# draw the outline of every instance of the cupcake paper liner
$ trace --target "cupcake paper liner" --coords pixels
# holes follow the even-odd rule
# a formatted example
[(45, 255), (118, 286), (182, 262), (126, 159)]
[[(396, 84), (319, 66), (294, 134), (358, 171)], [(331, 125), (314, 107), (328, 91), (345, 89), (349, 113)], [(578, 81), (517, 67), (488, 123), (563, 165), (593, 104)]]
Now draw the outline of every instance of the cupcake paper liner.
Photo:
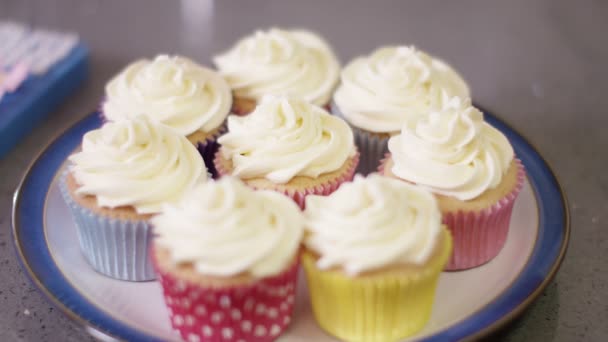
[(354, 135), (355, 143), (361, 153), (361, 158), (357, 171), (362, 174), (366, 175), (375, 171), (379, 162), (388, 150), (388, 138), (380, 136), (371, 132), (366, 131), (351, 124), (349, 122), (344, 116), (336, 104), (332, 102), (331, 107), (331, 112), (346, 121), (349, 125)]
[(333, 270), (320, 270), (315, 264), (315, 258), (308, 252), (304, 252), (302, 261), (306, 274), (314, 316), (321, 327), (330, 334), (340, 339), (349, 341), (374, 342), (394, 341), (411, 335), (422, 329), (429, 319), (434, 301), (436, 286), (440, 275), (450, 255), (451, 249), (451, 241), (448, 230), (445, 231), (446, 240), (441, 256), (425, 268), (415, 273), (402, 274), (390, 273), (384, 276), (380, 274), (366, 277), (349, 277), (341, 272)]
[(489, 208), (478, 212), (466, 212), (462, 211), (443, 213), (443, 221), (450, 229), (454, 237), (454, 252), (446, 268), (451, 271), (468, 269), (482, 265), (488, 262), (498, 255), (506, 242), (514, 203), (523, 186), (525, 175), (524, 168), (520, 160), (516, 159), (518, 170), (516, 185), (511, 192)]
[[(288, 188), (282, 188), (278, 185), (272, 188), (264, 188), (264, 189), (277, 191), (291, 198), (299, 205), (301, 209), (305, 209), (305, 198), (309, 195), (318, 195), (327, 196), (339, 188), (342, 183), (352, 181), (361, 155), (357, 152), (350, 162), (351, 166), (344, 171), (343, 173), (332, 179), (331, 179), (324, 183), (315, 184), (311, 187), (302, 189)], [(231, 170), (226, 169), (220, 161), (221, 157), (218, 150), (214, 163), (216, 169), (219, 177), (229, 175), (231, 174)], [(255, 186), (248, 184), (250, 186), (257, 189)], [(243, 181), (247, 184), (246, 180)]]
[(214, 164), (214, 157), (220, 146), (217, 140), (220, 136), (224, 134), (227, 129), (226, 122), (225, 120), (221, 127), (213, 134), (207, 137), (205, 141), (200, 141), (195, 144), (204, 161), (206, 168), (213, 178), (217, 178), (218, 174)]
[[(520, 159), (514, 158), (518, 169), (516, 185), (511, 192), (490, 207), (480, 211), (463, 211), (443, 213), (443, 221), (451, 231), (453, 236), (454, 251), (452, 256), (445, 270), (453, 271), (473, 268), (487, 263), (499, 254), (507, 239), (513, 206), (516, 199), (522, 188), (525, 177), (525, 171)], [(387, 154), (378, 167), (378, 172), (384, 175), (384, 168), (391, 155)]]
[(112, 278), (130, 281), (146, 281), (155, 279), (155, 273), (149, 257), (149, 243), (151, 239), (151, 226), (145, 221), (131, 221), (108, 217), (100, 215), (78, 204), (72, 197), (67, 188), (66, 180), (67, 172), (65, 172), (60, 182), (61, 193), (70, 211), (76, 225), (80, 248), (89, 264), (98, 272)]
[(171, 324), (184, 341), (233, 341), (264, 342), (276, 340), (290, 324), (292, 317), (295, 300), (299, 262), (294, 262), (291, 266), (278, 275), (261, 279), (257, 282), (244, 285), (221, 288), (215, 287), (210, 287), (181, 280), (167, 272), (163, 272), (157, 267), (158, 277), (163, 289), (163, 293)]

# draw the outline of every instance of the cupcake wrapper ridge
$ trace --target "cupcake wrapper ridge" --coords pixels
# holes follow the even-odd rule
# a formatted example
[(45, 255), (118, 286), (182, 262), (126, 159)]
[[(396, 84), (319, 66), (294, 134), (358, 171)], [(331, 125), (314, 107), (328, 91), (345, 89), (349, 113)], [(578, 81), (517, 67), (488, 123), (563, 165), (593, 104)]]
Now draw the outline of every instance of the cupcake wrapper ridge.
[(346, 119), (336, 104), (332, 101), (331, 108), (331, 112), (335, 115), (341, 118), (347, 122), (353, 131), (355, 143), (361, 154), (359, 166), (356, 172), (366, 175), (375, 171), (379, 161), (388, 151), (388, 142), (389, 138), (382, 137), (378, 135), (368, 132), (353, 125)]
[(449, 271), (463, 270), (483, 265), (497, 256), (502, 249), (507, 239), (514, 203), (523, 186), (525, 175), (525, 171), (520, 159), (515, 159), (518, 169), (516, 185), (511, 192), (489, 208), (478, 212), (451, 212), (443, 214), (443, 221), (451, 231), (454, 238), (454, 252), (446, 268)]
[(451, 240), (446, 230), (446, 241), (441, 257), (424, 269), (416, 273), (403, 275), (393, 274), (356, 278), (349, 277), (338, 271), (317, 269), (314, 258), (308, 252), (304, 253), (302, 261), (306, 274), (314, 316), (320, 326), (330, 334), (344, 340), (350, 341), (373, 342), (395, 341), (414, 334), (424, 327), (430, 317), (435, 295), (436, 286), (440, 275), (451, 253)]
[[(516, 158), (515, 161), (518, 168), (517, 182), (512, 191), (492, 206), (482, 211), (463, 211), (443, 213), (443, 223), (447, 225), (452, 233), (454, 242), (454, 252), (446, 267), (448, 271), (464, 270), (480, 266), (488, 262), (498, 255), (505, 243), (508, 235), (510, 221), (515, 200), (523, 187), (525, 176), (525, 169), (520, 160)], [(380, 174), (384, 174), (386, 164), (391, 155), (387, 153), (377, 169)]]
[(60, 180), (60, 189), (63, 197), (70, 211), (76, 225), (80, 248), (89, 264), (98, 272), (112, 278), (130, 281), (147, 281), (155, 279), (155, 274), (149, 256), (149, 243), (151, 239), (151, 226), (145, 221), (130, 221), (102, 216), (76, 203), (67, 189), (66, 179), (67, 171)]
[(362, 155), (360, 163), (357, 172), (367, 175), (375, 171), (378, 162), (388, 150), (388, 138), (383, 138), (360, 129), (351, 125), (352, 130), (354, 134), (355, 143), (360, 150)]
[(299, 262), (294, 262), (290, 267), (278, 275), (261, 279), (254, 283), (244, 285), (221, 288), (213, 287), (207, 287), (178, 279), (172, 274), (162, 271), (157, 267), (158, 277), (163, 289), (163, 294), (169, 313), (171, 325), (185, 341), (236, 341), (267, 342), (276, 340), (285, 330), (291, 322), (295, 300)]
[[(316, 185), (312, 187), (304, 189), (286, 189), (277, 187), (270, 189), (282, 193), (291, 198), (299, 205), (301, 209), (305, 209), (305, 198), (309, 195), (318, 195), (327, 196), (339, 188), (342, 183), (352, 181), (359, 162), (360, 154), (358, 151), (350, 162), (351, 166), (338, 176), (325, 183)], [(222, 163), (220, 161), (221, 157), (218, 150), (214, 164), (219, 177), (230, 175), (230, 171), (223, 167)]]

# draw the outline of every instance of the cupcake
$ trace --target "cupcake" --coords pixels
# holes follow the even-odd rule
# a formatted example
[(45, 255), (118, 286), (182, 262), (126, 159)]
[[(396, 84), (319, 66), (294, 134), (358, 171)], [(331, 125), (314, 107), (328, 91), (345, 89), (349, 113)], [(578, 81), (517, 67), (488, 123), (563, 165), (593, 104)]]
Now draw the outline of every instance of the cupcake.
[(469, 98), (469, 90), (464, 80), (447, 64), (412, 47), (397, 46), (379, 48), (370, 55), (356, 58), (342, 70), (341, 83), (333, 98), (332, 112), (344, 118), (351, 126), (354, 132), (356, 143), (362, 155), (359, 171), (366, 174), (375, 170), (379, 161), (386, 152), (388, 139), (399, 132), (404, 120), (423, 112), (436, 103), (440, 98), (442, 89), (449, 94)]
[(330, 334), (346, 341), (394, 341), (412, 335), (421, 329), (429, 319), (434, 299), (438, 278), (449, 258), (451, 250), (451, 236), (441, 223), (441, 215), (435, 198), (431, 193), (419, 187), (373, 173), (367, 178), (357, 175), (353, 182), (345, 184), (329, 196), (310, 196), (306, 199), (305, 222), (306, 236), (302, 261), (306, 274), (314, 316), (321, 327)]
[(153, 214), (158, 213), (164, 203), (177, 201), (185, 191), (192, 188), (196, 183), (205, 181), (207, 176), (205, 166), (196, 149), (187, 139), (166, 126), (141, 118), (106, 123), (100, 128), (86, 133), (83, 138), (81, 150), (70, 156), (68, 169), (60, 183), (63, 196), (75, 221), (82, 253), (95, 270), (112, 278), (134, 281), (154, 280), (154, 271), (148, 257), (149, 241), (151, 237), (149, 220)]
[(352, 132), (344, 121), (330, 114), (322, 108), (302, 100), (283, 97), (266, 96), (251, 114), (245, 117), (232, 115), (228, 119), (228, 132), (217, 140), (222, 145), (216, 155), (214, 163), (219, 175), (232, 175), (241, 179), (251, 187), (278, 191), (292, 198), (303, 208), (304, 198), (309, 194), (327, 195), (337, 189), (343, 182), (352, 180), (358, 161), (359, 155), (354, 144)]
[(155, 235), (152, 250), (153, 257), (172, 325), (185, 341), (250, 341), (254, 342), (273, 341), (287, 328), (291, 320), (295, 299), (299, 261), (299, 255), (304, 220), (298, 207), (287, 197), (272, 191), (254, 191), (235, 178), (227, 177), (199, 185), (175, 205), (167, 205), (161, 214), (152, 219)]
[(253, 111), (258, 103), (264, 95), (286, 95), (298, 97), (319, 106), (328, 106), (334, 89), (338, 81), (340, 66), (330, 46), (320, 37), (314, 33), (302, 30), (284, 30), (273, 28), (267, 31), (260, 31), (239, 41), (229, 50), (215, 57), (214, 61), (219, 71), (226, 79), (232, 88), (234, 96), (233, 113), (245, 115)]
[(451, 231), (454, 241), (454, 252), (447, 268), (453, 270), (472, 268), (486, 263), (497, 255), (503, 246), (507, 237), (513, 204), (522, 187), (525, 174), (522, 164), (515, 156), (512, 146), (503, 134), (484, 121), (482, 112), (471, 105), (470, 100), (463, 100), (457, 97), (450, 98), (444, 94), (441, 107), (415, 120), (407, 121), (403, 126), (401, 133), (391, 138), (388, 143), (390, 154), (382, 163), (379, 170), (383, 174), (417, 184), (436, 194), (444, 222)]
[(212, 165), (213, 156), (217, 148), (216, 138), (225, 131), (225, 120), (233, 103), (230, 87), (220, 75), (209, 69), (205, 68), (186, 58), (177, 56), (172, 57), (161, 55), (152, 60), (139, 60), (129, 65), (106, 85), (106, 98), (102, 106), (102, 115), (108, 120), (113, 121), (145, 115), (152, 120), (169, 126), (197, 146), (207, 165)]

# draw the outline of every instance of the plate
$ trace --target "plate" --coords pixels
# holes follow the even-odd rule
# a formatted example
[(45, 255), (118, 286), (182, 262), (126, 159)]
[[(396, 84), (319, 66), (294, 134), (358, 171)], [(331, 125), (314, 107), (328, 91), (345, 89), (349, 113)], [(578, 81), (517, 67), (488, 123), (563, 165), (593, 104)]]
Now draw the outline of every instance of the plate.
[[(110, 279), (95, 272), (86, 262), (80, 252), (75, 227), (59, 192), (57, 181), (68, 155), (77, 148), (84, 133), (101, 125), (98, 113), (93, 113), (72, 126), (49, 145), (33, 162), (15, 193), (13, 207), (13, 239), (22, 265), (33, 282), (47, 298), (67, 315), (97, 334), (130, 341), (157, 341), (178, 339), (170, 327), (167, 311), (163, 304), (160, 285), (156, 282), (135, 283)], [(508, 239), (501, 253), (490, 262), (472, 270), (441, 273), (431, 319), (424, 329), (410, 340), (437, 341), (456, 340), (481, 337), (495, 330), (515, 317), (539, 295), (556, 273), (565, 254), (570, 233), (568, 212), (565, 197), (555, 176), (540, 154), (520, 135), (505, 123), (486, 111), (486, 120), (505, 134), (509, 139), (527, 171), (527, 179), (515, 205)], [(296, 299), (296, 305), (293, 323), (281, 340), (286, 341), (334, 341), (315, 324), (308, 301), (304, 277), (300, 277), (301, 282)]]

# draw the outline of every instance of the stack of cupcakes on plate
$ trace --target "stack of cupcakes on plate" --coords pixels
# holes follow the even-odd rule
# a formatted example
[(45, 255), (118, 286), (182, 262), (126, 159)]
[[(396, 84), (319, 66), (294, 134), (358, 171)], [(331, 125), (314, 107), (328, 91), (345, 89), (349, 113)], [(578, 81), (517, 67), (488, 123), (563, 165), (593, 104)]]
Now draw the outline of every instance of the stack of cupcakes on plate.
[(105, 125), (84, 135), (81, 148), (70, 157), (70, 165), (62, 180), (62, 192), (76, 222), (83, 255), (98, 272), (117, 279), (137, 281), (159, 278), (172, 326), (185, 341), (271, 341), (283, 334), (292, 320), (300, 258), (305, 269), (313, 312), (319, 325), (332, 336), (351, 341), (393, 341), (417, 333), (429, 319), (441, 271), (467, 269), (485, 264), (497, 255), (506, 241), (513, 204), (524, 181), (524, 170), (505, 136), (485, 122), (482, 113), (471, 104), (468, 86), (456, 71), (440, 60), (408, 46), (383, 47), (348, 64), (340, 74), (340, 66), (328, 43), (309, 31), (272, 29), (245, 37), (230, 50), (214, 58), (218, 73), (183, 57), (162, 56), (132, 63), (109, 82), (101, 109)]

